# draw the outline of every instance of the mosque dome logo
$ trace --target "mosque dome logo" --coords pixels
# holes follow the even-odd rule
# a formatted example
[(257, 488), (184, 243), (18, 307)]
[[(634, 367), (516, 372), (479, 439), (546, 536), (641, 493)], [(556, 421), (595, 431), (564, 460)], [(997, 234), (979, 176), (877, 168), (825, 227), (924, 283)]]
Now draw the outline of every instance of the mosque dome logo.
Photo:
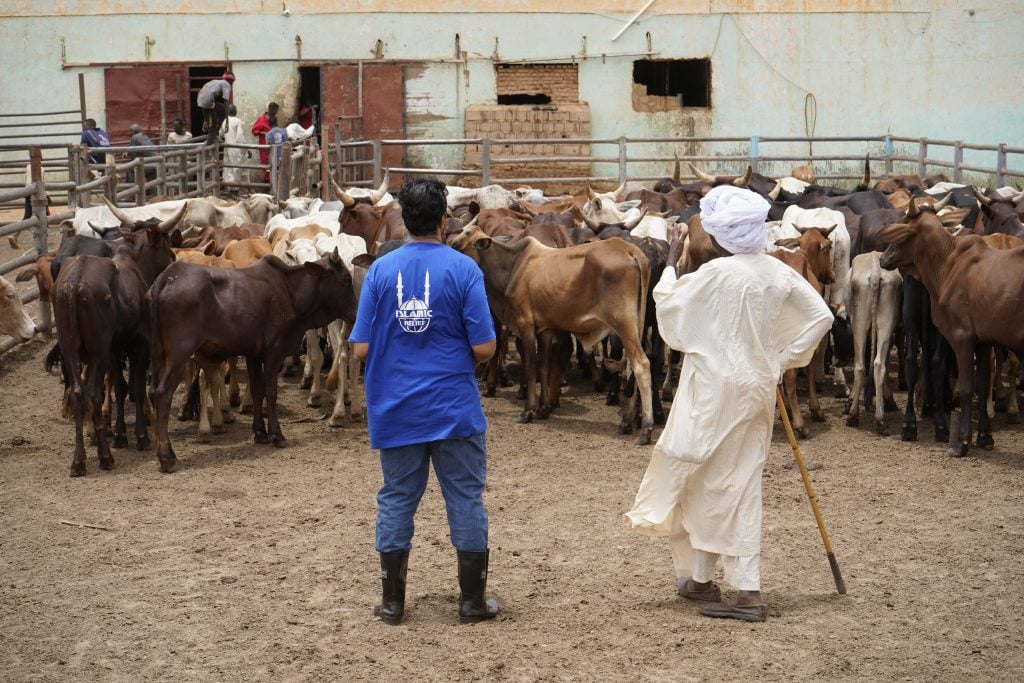
[(424, 299), (422, 300), (414, 296), (407, 300), (403, 300), (403, 278), (400, 270), (397, 281), (397, 290), (398, 308), (396, 312), (396, 318), (404, 331), (408, 333), (421, 333), (427, 329), (432, 317), (432, 311), (429, 307), (430, 294), (429, 271), (426, 272), (424, 283)]

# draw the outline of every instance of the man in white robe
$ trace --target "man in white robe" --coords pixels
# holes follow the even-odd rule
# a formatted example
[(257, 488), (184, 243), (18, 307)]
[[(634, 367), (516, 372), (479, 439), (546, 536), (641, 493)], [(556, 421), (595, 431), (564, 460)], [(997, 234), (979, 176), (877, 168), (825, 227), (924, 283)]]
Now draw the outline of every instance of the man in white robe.
[[(661, 334), (669, 346), (685, 353), (679, 384), (664, 431), (658, 441), (632, 510), (625, 515), (626, 523), (636, 532), (669, 538), (681, 597), (699, 601), (701, 614), (764, 622), (768, 612), (760, 596), (761, 481), (774, 423), (775, 389), (785, 369), (806, 365), (834, 318), (820, 295), (791, 267), (763, 253), (768, 202), (755, 193), (731, 186), (714, 187), (701, 202), (701, 226), (714, 239), (722, 256), (679, 278), (670, 264), (653, 292)], [(735, 603), (724, 603), (713, 578), (718, 557), (722, 557), (725, 580), (739, 591)], [(676, 264), (682, 244), (673, 244), (668, 263)]]

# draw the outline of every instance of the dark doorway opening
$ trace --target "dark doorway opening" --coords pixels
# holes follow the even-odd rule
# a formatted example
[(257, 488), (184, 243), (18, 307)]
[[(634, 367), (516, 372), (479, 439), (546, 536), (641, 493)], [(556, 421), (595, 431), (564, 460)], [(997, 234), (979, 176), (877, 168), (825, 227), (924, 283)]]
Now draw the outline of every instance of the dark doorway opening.
[(197, 96), (199, 91), (207, 82), (219, 78), (226, 70), (224, 66), (197, 66), (188, 68), (189, 80), (189, 86), (188, 93), (191, 116), (191, 131), (194, 136), (204, 135), (203, 127), (204, 123), (203, 114), (197, 103)]
[(710, 107), (711, 84), (710, 59), (693, 59), (691, 60), (639, 60), (633, 62), (633, 83), (646, 86), (647, 95), (654, 96), (679, 97), (681, 107)]
[(299, 123), (304, 127), (315, 124), (318, 143), (321, 139), (322, 128), (321, 115), (322, 106), (321, 95), (321, 68), (316, 66), (299, 67), (300, 84), (295, 111), (295, 115)]
[(551, 103), (551, 98), (548, 94), (518, 94), (498, 95), (497, 100), (497, 104), (502, 105), (545, 104)]

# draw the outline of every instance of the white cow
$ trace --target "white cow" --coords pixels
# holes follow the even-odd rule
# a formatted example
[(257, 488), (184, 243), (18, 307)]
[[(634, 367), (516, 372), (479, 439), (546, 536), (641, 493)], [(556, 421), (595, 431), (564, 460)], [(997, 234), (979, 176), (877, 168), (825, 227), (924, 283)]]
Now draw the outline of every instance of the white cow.
[(876, 433), (886, 435), (884, 419), (884, 402), (892, 402), (892, 388), (888, 380), (887, 363), (892, 336), (901, 314), (902, 277), (898, 271), (883, 270), (880, 266), (880, 252), (869, 252), (855, 257), (848, 276), (850, 293), (848, 306), (849, 316), (854, 338), (854, 382), (848, 403), (849, 409), (847, 426), (859, 426), (860, 403), (865, 381), (865, 348), (869, 349), (875, 388), (875, 413)]
[(276, 215), (267, 220), (264, 235), (268, 240), (276, 229), (283, 228), (290, 230), (311, 225), (317, 225), (329, 229), (334, 235), (340, 231), (339, 213), (335, 211), (322, 211), (295, 218), (289, 218), (282, 214)]
[(19, 343), (27, 341), (34, 336), (36, 328), (34, 323), (25, 310), (20, 297), (14, 286), (0, 275), (0, 334), (11, 336)]

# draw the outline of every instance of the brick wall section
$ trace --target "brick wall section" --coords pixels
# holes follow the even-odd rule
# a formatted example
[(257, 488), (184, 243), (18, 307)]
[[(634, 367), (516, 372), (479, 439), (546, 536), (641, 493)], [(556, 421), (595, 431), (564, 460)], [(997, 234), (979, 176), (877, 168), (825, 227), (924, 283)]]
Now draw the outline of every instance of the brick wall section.
[[(556, 106), (548, 105), (474, 105), (467, 107), (465, 119), (465, 138), (485, 138), (491, 140), (491, 158), (559, 156), (578, 156), (586, 158), (590, 156), (590, 145), (572, 142), (558, 143), (501, 144), (500, 140), (533, 139), (588, 139), (591, 133), (589, 104), (583, 103)], [(590, 161), (497, 163), (491, 162), (491, 178), (562, 177), (584, 177), (589, 175)], [(481, 145), (467, 145), (464, 164), (467, 169), (479, 169), (481, 165)], [(565, 191), (567, 184), (535, 183), (535, 186), (550, 192)], [(570, 183), (573, 189), (578, 189), (578, 183)]]
[(498, 64), (496, 68), (496, 92), (498, 96), (522, 94), (544, 94), (549, 96), (553, 104), (578, 103), (578, 67), (574, 64), (546, 64), (504, 65)]

